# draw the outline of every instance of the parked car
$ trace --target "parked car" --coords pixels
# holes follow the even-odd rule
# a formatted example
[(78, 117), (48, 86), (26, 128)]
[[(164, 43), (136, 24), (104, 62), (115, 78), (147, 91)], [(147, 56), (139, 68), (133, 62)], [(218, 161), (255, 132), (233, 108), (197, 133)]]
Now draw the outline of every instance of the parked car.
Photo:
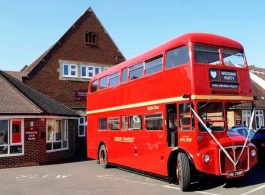
[(252, 143), (257, 147), (258, 153), (258, 164), (263, 165), (265, 165), (265, 127), (260, 127), (262, 128), (258, 129), (254, 136), (251, 140)]
[[(238, 133), (243, 136), (246, 137), (247, 137), (249, 128), (245, 126), (232, 126), (234, 127), (230, 128), (229, 129), (230, 132), (234, 132)], [(248, 140), (251, 140), (252, 139), (256, 132), (254, 130), (250, 129)]]

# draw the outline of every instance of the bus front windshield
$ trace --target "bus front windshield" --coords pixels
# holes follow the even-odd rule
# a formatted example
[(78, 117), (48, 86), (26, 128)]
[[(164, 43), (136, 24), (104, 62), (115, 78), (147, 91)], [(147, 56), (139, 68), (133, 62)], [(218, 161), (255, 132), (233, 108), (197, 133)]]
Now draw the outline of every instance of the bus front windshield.
[(235, 49), (229, 48), (225, 48), (227, 47), (222, 48), (214, 46), (210, 46), (202, 45), (195, 44), (193, 48), (194, 52), (195, 61), (198, 63), (206, 64), (219, 65), (223, 62), (225, 66), (244, 67), (244, 55), (243, 51)]
[[(203, 120), (204, 124), (214, 132), (215, 131), (224, 131), (225, 127), (224, 111), (224, 107), (222, 102), (211, 102), (207, 101), (209, 102), (199, 102), (197, 106), (198, 106), (198, 113), (199, 117)], [(207, 131), (201, 122), (199, 122), (199, 129), (201, 132), (205, 132)]]

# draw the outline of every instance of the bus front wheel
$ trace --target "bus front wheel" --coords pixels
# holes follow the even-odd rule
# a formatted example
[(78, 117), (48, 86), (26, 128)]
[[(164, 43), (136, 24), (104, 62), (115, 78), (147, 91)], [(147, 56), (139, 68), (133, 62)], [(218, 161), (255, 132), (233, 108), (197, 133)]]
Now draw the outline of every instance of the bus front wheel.
[(191, 179), (190, 166), (189, 161), (187, 157), (184, 153), (179, 153), (177, 157), (177, 161), (176, 174), (180, 188), (183, 191), (188, 191), (191, 183)]
[(107, 153), (107, 151), (105, 145), (101, 145), (100, 149), (99, 150), (99, 161), (100, 165), (104, 168), (107, 168), (108, 167), (108, 163), (107, 158), (108, 160), (107, 156), (108, 158)]

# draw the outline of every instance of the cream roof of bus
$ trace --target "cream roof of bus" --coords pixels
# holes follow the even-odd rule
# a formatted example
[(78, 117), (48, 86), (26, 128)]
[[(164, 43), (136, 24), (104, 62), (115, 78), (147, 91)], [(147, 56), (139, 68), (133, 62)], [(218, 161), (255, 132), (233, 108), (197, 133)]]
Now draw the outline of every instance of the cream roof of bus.
[(234, 48), (238, 49), (243, 50), (243, 46), (238, 42), (232, 39), (223, 36), (207, 33), (186, 33), (167, 42), (150, 50), (135, 57), (125, 61), (103, 72), (96, 75), (92, 80), (92, 81), (103, 77), (107, 75), (112, 74), (123, 69), (123, 68), (131, 66), (148, 59), (148, 58), (145, 57), (147, 56), (151, 57), (149, 59), (163, 53), (164, 51), (172, 49), (182, 45), (188, 44), (189, 42), (198, 43), (206, 43), (212, 45), (221, 46), (225, 46), (230, 48)]

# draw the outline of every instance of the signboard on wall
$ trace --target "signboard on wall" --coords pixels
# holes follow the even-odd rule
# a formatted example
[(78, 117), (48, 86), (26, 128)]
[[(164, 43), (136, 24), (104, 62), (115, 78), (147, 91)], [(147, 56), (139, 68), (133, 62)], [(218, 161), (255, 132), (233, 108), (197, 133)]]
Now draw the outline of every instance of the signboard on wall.
[(241, 125), (242, 123), (241, 119), (236, 119), (236, 125)]
[(87, 89), (82, 89), (84, 90), (75, 90), (75, 100), (81, 101), (85, 101), (87, 98)]
[(25, 130), (25, 141), (33, 141), (38, 140), (38, 127), (26, 127)]

